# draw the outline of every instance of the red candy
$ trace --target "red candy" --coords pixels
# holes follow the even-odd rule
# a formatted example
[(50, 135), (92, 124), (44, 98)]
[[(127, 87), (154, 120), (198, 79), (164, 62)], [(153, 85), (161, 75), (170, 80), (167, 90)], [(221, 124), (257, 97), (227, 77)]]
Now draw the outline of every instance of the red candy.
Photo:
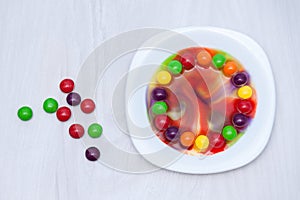
[(186, 70), (192, 69), (194, 67), (195, 63), (195, 59), (193, 55), (189, 54), (185, 54), (181, 57), (180, 61), (182, 65), (183, 65)]
[(166, 115), (157, 115), (154, 120), (155, 127), (159, 130), (163, 130), (167, 128), (170, 123), (170, 118)]
[(83, 126), (82, 126), (79, 124), (72, 124), (69, 128), (69, 133), (72, 138), (77, 139), (81, 138), (84, 134), (84, 130)]
[(209, 148), (212, 149), (217, 150), (215, 149), (220, 149), (224, 148), (224, 147), (226, 143), (226, 142), (223, 136), (221, 135), (223, 134), (215, 133), (210, 133), (208, 134), (209, 142)]
[(237, 102), (236, 107), (238, 111), (244, 114), (248, 114), (252, 112), (253, 108), (253, 107), (252, 103), (248, 100), (241, 100)]
[(71, 116), (71, 110), (67, 107), (61, 107), (57, 110), (56, 115), (59, 121), (65, 122), (65, 121), (69, 120), (69, 119)]
[(82, 111), (83, 112), (87, 114), (91, 113), (93, 112), (95, 108), (95, 104), (93, 100), (89, 99), (84, 99), (86, 100), (83, 100), (80, 106)]
[(69, 93), (73, 91), (74, 87), (74, 83), (73, 80), (69, 79), (65, 79), (61, 81), (60, 86), (61, 91), (65, 93)]

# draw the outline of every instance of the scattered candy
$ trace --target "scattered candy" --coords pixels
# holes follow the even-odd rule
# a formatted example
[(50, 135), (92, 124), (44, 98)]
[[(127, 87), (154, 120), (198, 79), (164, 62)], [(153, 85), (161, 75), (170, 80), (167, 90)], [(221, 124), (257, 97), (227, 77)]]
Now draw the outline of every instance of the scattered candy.
[(68, 104), (72, 106), (76, 106), (80, 104), (81, 100), (81, 98), (79, 94), (74, 92), (72, 92), (68, 94), (66, 99)]
[(210, 149), (218, 149), (223, 148), (226, 144), (226, 142), (223, 136), (221, 136), (223, 135), (219, 133), (215, 133), (213, 132), (208, 135), (208, 136), (210, 143), (209, 145)]
[(69, 128), (69, 133), (72, 138), (77, 139), (81, 138), (84, 134), (84, 127), (82, 125), (78, 124), (72, 124)]
[(211, 55), (205, 50), (201, 50), (197, 55), (197, 61), (200, 66), (205, 67), (209, 66), (212, 60)]
[(58, 120), (64, 122), (69, 120), (71, 116), (71, 110), (67, 107), (64, 106), (57, 109), (59, 110), (56, 111), (56, 115)]
[(180, 137), (180, 141), (181, 145), (188, 148), (189, 147), (193, 145), (194, 144), (195, 136), (193, 132), (185, 132), (183, 133), (182, 133)]
[(154, 119), (154, 123), (155, 127), (159, 130), (163, 130), (167, 128), (170, 123), (171, 120), (170, 119), (167, 115), (157, 115)]
[(251, 97), (252, 95), (252, 88), (249, 86), (241, 86), (243, 87), (239, 88), (237, 93), (239, 97), (243, 99), (247, 99)]
[(100, 150), (99, 152), (98, 148), (94, 147), (90, 147), (86, 150), (85, 154), (86, 158), (90, 161), (97, 161), (100, 157)]
[(101, 125), (96, 123), (94, 123), (90, 125), (88, 129), (88, 133), (90, 137), (95, 138), (99, 138), (102, 134), (103, 130)]
[(172, 127), (167, 128), (164, 134), (165, 134), (165, 138), (169, 141), (171, 141), (177, 139), (178, 129), (178, 128), (174, 126), (170, 126)]
[(195, 143), (195, 147), (198, 151), (202, 152), (204, 151), (208, 148), (209, 144), (209, 140), (207, 136), (203, 135), (200, 135), (196, 138)]
[(31, 119), (33, 115), (33, 112), (31, 108), (27, 106), (24, 106), (19, 109), (17, 114), (19, 118), (23, 121), (27, 121)]
[(231, 61), (230, 61), (226, 63), (223, 69), (223, 72), (225, 76), (230, 76), (236, 73), (238, 69), (237, 64), (235, 62)]
[(56, 100), (52, 98), (49, 98), (45, 100), (43, 104), (43, 108), (45, 112), (50, 113), (55, 113), (57, 111), (58, 107), (58, 102)]
[(253, 107), (252, 103), (248, 100), (241, 100), (237, 102), (236, 107), (238, 111), (244, 114), (248, 114), (252, 112), (253, 108)]
[(153, 113), (158, 115), (166, 113), (168, 109), (168, 107), (166, 103), (162, 101), (157, 101), (159, 102), (155, 102), (152, 107), (152, 111)]
[(69, 79), (65, 79), (61, 81), (60, 86), (61, 91), (65, 93), (69, 93), (73, 91), (74, 87), (74, 83), (73, 80)]
[(241, 87), (247, 84), (248, 82), (249, 77), (247, 73), (246, 75), (246, 72), (240, 72), (236, 74), (232, 77), (231, 81), (233, 85), (237, 87)]
[(181, 63), (186, 70), (189, 70), (193, 68), (195, 64), (195, 59), (193, 55), (189, 54), (183, 54), (185, 55), (181, 56), (181, 60), (180, 58)]
[(245, 115), (241, 113), (237, 113), (239, 114), (235, 114), (232, 119), (232, 122), (235, 127), (237, 127), (241, 128), (247, 126), (249, 122), (249, 117), (248, 117)]
[(233, 126), (229, 125), (227, 126), (225, 126), (222, 131), (222, 135), (226, 140), (230, 141), (234, 139), (237, 135), (237, 131), (236, 130)]
[(167, 97), (167, 93), (165, 89), (161, 88), (156, 88), (152, 91), (151, 96), (152, 98), (157, 101), (165, 100)]
[(93, 100), (91, 99), (84, 99), (81, 103), (80, 107), (82, 111), (83, 112), (87, 114), (92, 113), (95, 109), (95, 104)]
[(225, 56), (221, 54), (217, 54), (213, 56), (212, 61), (215, 67), (219, 69), (220, 68), (223, 66), (226, 60)]
[(179, 61), (175, 60), (171, 61), (168, 65), (168, 69), (172, 74), (177, 75), (181, 73), (182, 71), (182, 65)]
[(157, 75), (156, 79), (159, 84), (165, 85), (170, 83), (172, 79), (172, 77), (170, 73), (166, 71), (163, 70), (163, 71), (158, 72)]

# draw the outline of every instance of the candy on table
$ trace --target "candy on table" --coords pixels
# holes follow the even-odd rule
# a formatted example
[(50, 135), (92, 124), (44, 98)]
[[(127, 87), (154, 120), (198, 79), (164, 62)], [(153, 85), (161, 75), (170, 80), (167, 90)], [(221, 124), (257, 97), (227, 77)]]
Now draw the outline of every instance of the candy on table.
[(230, 141), (234, 139), (237, 135), (237, 131), (236, 130), (233, 126), (229, 125), (228, 125), (224, 127), (222, 131), (222, 135), (226, 140)]
[(236, 103), (236, 107), (238, 111), (244, 114), (248, 114), (252, 112), (253, 108), (253, 106), (251, 102), (252, 101), (246, 100), (241, 100)]
[(237, 93), (239, 97), (243, 99), (247, 99), (251, 97), (252, 95), (252, 89), (251, 87), (246, 85), (247, 86), (243, 86), (239, 88)]
[(208, 148), (209, 144), (209, 140), (207, 136), (203, 135), (199, 135), (196, 139), (194, 144), (196, 149), (197, 150), (201, 152), (205, 151)]
[(84, 134), (84, 127), (82, 125), (78, 124), (72, 124), (69, 128), (69, 133), (72, 138), (77, 139), (81, 138)]
[(183, 146), (187, 148), (193, 145), (194, 143), (195, 138), (195, 134), (192, 132), (188, 131), (183, 133), (182, 133), (180, 137), (180, 144)]
[(74, 92), (72, 92), (68, 94), (66, 98), (67, 103), (72, 106), (76, 106), (80, 104), (81, 100), (81, 98), (79, 94)]
[(247, 126), (249, 122), (249, 117), (241, 113), (238, 113), (234, 115), (232, 119), (232, 122), (235, 127), (241, 128)]
[(211, 55), (205, 50), (201, 50), (197, 55), (197, 61), (200, 66), (205, 67), (209, 66), (212, 60)]
[(170, 127), (168, 127), (165, 132), (164, 134), (166, 139), (169, 141), (172, 141), (177, 139), (179, 129), (178, 131), (178, 127), (172, 126)]
[(160, 101), (156, 102), (152, 105), (152, 111), (153, 113), (158, 115), (166, 113), (168, 109), (168, 104), (167, 106), (166, 102)]
[(56, 115), (59, 121), (60, 121), (64, 122), (69, 120), (71, 116), (71, 111), (68, 107), (64, 106), (57, 109), (59, 110), (56, 111)]
[(170, 119), (167, 115), (159, 115), (155, 116), (154, 121), (154, 123), (155, 127), (159, 130), (163, 130), (167, 128), (170, 123), (171, 120)]
[(172, 79), (172, 77), (170, 73), (166, 71), (162, 70), (163, 71), (158, 72), (156, 78), (157, 82), (160, 84), (165, 85), (170, 83)]
[(161, 88), (157, 88), (153, 89), (153, 90), (151, 94), (151, 96), (154, 100), (158, 101), (165, 100), (167, 97), (167, 93), (165, 89)]
[(182, 65), (178, 60), (175, 60), (171, 61), (168, 65), (168, 67), (167, 67), (170, 72), (175, 75), (177, 75), (181, 73), (182, 71)]
[(98, 138), (102, 135), (103, 129), (101, 125), (97, 123), (94, 123), (90, 125), (88, 129), (88, 133), (91, 138)]
[(187, 54), (183, 54), (180, 58), (180, 61), (182, 65), (185, 68), (183, 69), (189, 70), (193, 68), (195, 64), (195, 59), (193, 55), (188, 53), (185, 53)]
[(20, 108), (19, 109), (17, 114), (19, 118), (23, 121), (27, 121), (31, 119), (33, 115), (33, 112), (31, 108), (27, 106), (24, 106)]
[(81, 103), (80, 107), (82, 111), (83, 112), (87, 114), (92, 113), (95, 109), (95, 104), (93, 100), (91, 99), (84, 99)]
[(99, 152), (98, 148), (94, 147), (90, 147), (86, 150), (85, 154), (86, 158), (90, 161), (97, 161), (100, 157), (100, 150)]
[(233, 85), (237, 87), (241, 87), (247, 84), (249, 80), (249, 75), (245, 72), (238, 72), (240, 73), (236, 73), (233, 77), (232, 75), (231, 81)]
[(230, 61), (228, 62), (227, 62), (223, 68), (223, 72), (225, 76), (230, 76), (236, 73), (238, 69), (237, 64), (235, 62), (231, 61)]
[(58, 107), (58, 103), (55, 99), (51, 98), (47, 98), (44, 102), (43, 104), (43, 108), (45, 112), (50, 113), (55, 113), (57, 111)]
[(65, 79), (61, 81), (60, 86), (61, 91), (65, 93), (69, 93), (73, 91), (74, 87), (74, 81), (71, 79)]
[(214, 55), (212, 59), (212, 62), (217, 69), (218, 67), (218, 69), (223, 67), (223, 66), (226, 61), (226, 59), (224, 55), (217, 53), (219, 54)]

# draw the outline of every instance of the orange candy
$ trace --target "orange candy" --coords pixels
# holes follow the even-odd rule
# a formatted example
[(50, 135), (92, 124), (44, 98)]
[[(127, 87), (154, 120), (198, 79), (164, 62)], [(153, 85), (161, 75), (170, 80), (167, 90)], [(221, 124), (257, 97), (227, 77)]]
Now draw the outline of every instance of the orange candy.
[(225, 76), (230, 76), (237, 72), (238, 68), (236, 63), (232, 61), (228, 61), (230, 62), (227, 62), (223, 68), (223, 72)]
[(180, 137), (180, 143), (185, 147), (189, 147), (193, 145), (195, 137), (194, 133), (190, 132), (184, 132)]
[(197, 55), (197, 61), (200, 66), (209, 66), (210, 64), (212, 59), (210, 53), (209, 53), (205, 50), (201, 50)]

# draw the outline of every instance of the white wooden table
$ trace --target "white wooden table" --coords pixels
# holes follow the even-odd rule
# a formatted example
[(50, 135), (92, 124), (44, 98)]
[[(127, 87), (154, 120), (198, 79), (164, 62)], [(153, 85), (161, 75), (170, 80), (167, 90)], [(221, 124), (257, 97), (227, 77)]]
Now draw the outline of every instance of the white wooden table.
[[(193, 1), (167, 0), (163, 1), (87, 0), (45, 0), (41, 1), (33, 0), (24, 1), (10, 0), (0, 0), (0, 89), (1, 93), (0, 148), (0, 200), (13, 200), (96, 199), (236, 199), (287, 199), (291, 200), (300, 198), (300, 152), (299, 148), (300, 134), (297, 128), (300, 109), (299, 103), (300, 51), (300, 16), (298, 12), (300, 8), (300, 1), (295, 0), (285, 1), (280, 0), (252, 1), (233, 0), (223, 1), (211, 1), (207, 0)], [(57, 121), (54, 115), (50, 116), (44, 113), (41, 107), (42, 101), (50, 95), (57, 98), (60, 102), (64, 101), (64, 96), (56, 86), (63, 77), (76, 77), (81, 65), (90, 53), (104, 40), (124, 31), (144, 27), (178, 28), (191, 25), (198, 26), (214, 26), (232, 29), (247, 34), (258, 42), (266, 51), (271, 62), (276, 82), (277, 96), (277, 110), (273, 132), (268, 146), (258, 159), (243, 168), (224, 173), (212, 175), (188, 175), (162, 170), (153, 173), (140, 175), (121, 173), (104, 166), (86, 161), (84, 154), (84, 147), (81, 143), (70, 138), (67, 133), (69, 124), (64, 124)], [(28, 103), (34, 110), (34, 117), (29, 123), (21, 123), (17, 118), (16, 113), (17, 107)]]

